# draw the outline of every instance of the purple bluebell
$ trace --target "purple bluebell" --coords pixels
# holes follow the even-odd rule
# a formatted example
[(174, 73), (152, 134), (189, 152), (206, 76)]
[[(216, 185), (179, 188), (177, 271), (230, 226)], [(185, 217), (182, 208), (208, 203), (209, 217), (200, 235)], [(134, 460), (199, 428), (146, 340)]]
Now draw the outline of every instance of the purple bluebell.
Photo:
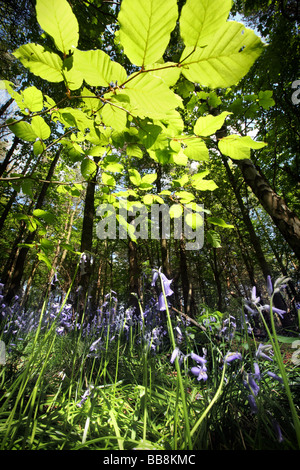
[(266, 371), (267, 375), (281, 383), (283, 383), (283, 379), (276, 374), (271, 371), (267, 371), (267, 373)]
[[(284, 310), (280, 309), (273, 306), (272, 309), (272, 311), (276, 313), (282, 318), (283, 318), (283, 315), (287, 312)], [(270, 305), (267, 304), (263, 306), (262, 309), (266, 311), (270, 312)]]
[(267, 290), (269, 295), (271, 296), (273, 292), (273, 287), (271, 277), (269, 274), (267, 277)]
[(256, 356), (257, 358), (261, 358), (272, 362), (274, 360), (269, 356), (265, 353), (267, 352), (270, 354), (272, 354), (272, 347), (269, 345), (264, 345), (261, 343), (260, 343), (256, 352)]
[(206, 381), (208, 377), (207, 373), (207, 369), (205, 366), (199, 367), (201, 366), (193, 366), (191, 369), (191, 373), (196, 376), (198, 381), (202, 380), (205, 381)]
[(242, 358), (242, 357), (241, 353), (237, 352), (228, 352), (225, 357), (224, 360), (225, 363), (230, 363), (235, 360), (241, 360)]
[(248, 399), (251, 411), (252, 411), (252, 413), (256, 414), (258, 413), (258, 409), (255, 398), (251, 393), (249, 396), (248, 394)]

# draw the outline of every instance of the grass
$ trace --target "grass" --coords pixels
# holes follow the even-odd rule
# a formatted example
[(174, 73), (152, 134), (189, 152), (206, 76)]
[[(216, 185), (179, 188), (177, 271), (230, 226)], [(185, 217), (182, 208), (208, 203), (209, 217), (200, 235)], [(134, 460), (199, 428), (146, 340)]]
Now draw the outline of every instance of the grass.
[[(176, 336), (179, 319), (170, 315), (167, 308), (166, 324), (168, 331), (163, 342), (154, 350), (144, 338), (148, 326), (144, 323), (113, 331), (113, 324), (102, 330), (102, 349), (91, 352), (91, 344), (99, 338), (85, 336), (79, 326), (63, 335), (57, 335), (59, 315), (44, 328), (40, 319), (37, 328), (22, 335), (22, 330), (18, 332), (19, 341), (7, 350), (6, 364), (0, 366), (0, 450), (129, 450), (134, 449), (171, 450), (291, 450), (300, 448), (298, 440), (299, 432), (297, 417), (299, 413), (299, 367), (291, 362), (287, 343), (280, 343), (275, 331), (269, 332), (268, 341), (274, 348), (274, 361), (255, 358), (258, 343), (243, 330), (227, 338), (216, 336), (220, 325), (216, 323), (213, 330), (202, 331), (193, 326), (180, 325), (182, 334), (180, 344)], [(259, 362), (260, 371), (259, 392), (255, 394), (256, 412), (249, 405), (249, 391), (245, 385), (245, 377), (253, 372), (253, 361)], [(191, 351), (201, 355), (206, 350), (207, 381), (199, 380), (190, 372), (194, 362), (190, 356)], [(242, 358), (226, 364), (226, 353), (238, 350)], [(173, 365), (170, 359), (175, 346), (185, 355), (181, 364), (178, 355)], [(272, 371), (282, 378), (282, 383), (267, 374)], [(3, 334), (2, 339), (9, 345), (9, 337)]]

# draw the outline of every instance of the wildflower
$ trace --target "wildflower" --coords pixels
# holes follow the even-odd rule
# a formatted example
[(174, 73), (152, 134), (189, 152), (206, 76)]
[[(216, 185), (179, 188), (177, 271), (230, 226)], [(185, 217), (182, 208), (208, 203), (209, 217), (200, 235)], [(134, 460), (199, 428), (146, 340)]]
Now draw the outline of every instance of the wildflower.
[(262, 379), (261, 378), (260, 371), (259, 367), (257, 363), (254, 363), (254, 378), (258, 380)]
[(251, 393), (249, 396), (248, 394), (248, 399), (249, 403), (252, 413), (257, 414), (258, 412), (258, 410), (255, 398)]
[(201, 357), (198, 355), (192, 352), (191, 354), (191, 358), (195, 361), (202, 366), (207, 362), (205, 358)]
[(205, 366), (199, 367), (201, 366), (195, 366), (191, 368), (191, 370), (192, 374), (196, 376), (198, 381), (202, 380), (206, 381), (208, 377), (207, 374), (207, 369)]
[(271, 357), (264, 353), (266, 352), (264, 351), (272, 353), (272, 347), (269, 345), (264, 345), (261, 343), (260, 343), (256, 352), (256, 356), (257, 358), (261, 358), (265, 360), (271, 361), (272, 363), (273, 359)]
[(242, 355), (238, 352), (228, 352), (225, 357), (224, 359), (225, 363), (229, 363), (237, 359), (237, 360), (241, 360), (242, 359)]
[(273, 287), (271, 279), (271, 277), (269, 274), (267, 277), (267, 290), (269, 295), (271, 296), (273, 292)]
[[(283, 318), (283, 315), (287, 312), (284, 310), (282, 310), (273, 306), (272, 307), (272, 311), (276, 313), (282, 318)], [(268, 304), (265, 305), (261, 308), (266, 311), (270, 312), (270, 305), (266, 305)]]
[(185, 356), (184, 355), (179, 349), (180, 348), (176, 347), (173, 352), (171, 356), (170, 363), (172, 364), (174, 363), (176, 358), (178, 358), (179, 364), (181, 364)]
[(245, 373), (244, 375), (243, 382), (244, 386), (253, 394), (251, 395), (257, 396), (260, 388), (258, 384), (256, 382), (254, 378), (253, 374)]
[(284, 441), (284, 438), (283, 438), (281, 429), (279, 423), (274, 419), (273, 418), (272, 422), (274, 429), (275, 433), (277, 437), (278, 442), (280, 443)]
[(255, 305), (260, 302), (260, 297), (256, 295), (256, 288), (255, 285), (252, 289), (251, 296), (251, 302)]
[(272, 378), (273, 378), (281, 383), (283, 383), (283, 379), (274, 373), (270, 371), (267, 371), (267, 375), (268, 375)]

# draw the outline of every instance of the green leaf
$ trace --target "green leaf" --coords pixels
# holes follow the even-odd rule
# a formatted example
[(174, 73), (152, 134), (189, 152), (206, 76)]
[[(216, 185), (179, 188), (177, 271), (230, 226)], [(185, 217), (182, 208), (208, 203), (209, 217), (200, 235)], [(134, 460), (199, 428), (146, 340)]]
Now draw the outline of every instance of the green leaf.
[(134, 144), (129, 144), (126, 149), (126, 154), (130, 157), (142, 158), (143, 157), (143, 153), (141, 149), (138, 145)]
[(181, 73), (181, 70), (176, 63), (172, 62), (168, 62), (164, 63), (161, 63), (149, 65), (150, 66), (145, 67), (145, 70), (150, 70), (148, 73), (153, 76), (161, 79), (162, 80), (170, 87), (175, 85), (179, 78)]
[(11, 131), (18, 137), (23, 140), (30, 142), (34, 142), (38, 137), (32, 126), (27, 122), (23, 121), (21, 121), (12, 125), (8, 124)]
[(136, 186), (140, 186), (140, 185), (142, 181), (141, 177), (138, 171), (134, 169), (129, 169), (129, 178), (132, 183)]
[(36, 217), (40, 218), (48, 223), (53, 223), (55, 219), (54, 215), (48, 211), (47, 211), (40, 209), (36, 209), (33, 211), (33, 215)]
[(197, 213), (189, 213), (185, 216), (185, 220), (188, 225), (194, 230), (195, 230), (202, 226), (203, 224), (203, 219), (201, 215)]
[(119, 163), (118, 157), (117, 157), (113, 155), (107, 155), (103, 163), (105, 171), (108, 171), (114, 173), (120, 173), (123, 169), (123, 165)]
[(195, 199), (195, 197), (192, 193), (185, 191), (175, 192), (175, 196), (177, 196), (183, 204), (188, 203)]
[(188, 157), (184, 152), (182, 148), (179, 153), (175, 154), (177, 153), (172, 154), (172, 156), (171, 161), (177, 165), (186, 166), (188, 161)]
[(56, 46), (59, 50), (65, 54), (68, 54), (70, 50), (77, 47), (79, 36), (79, 28), (77, 20), (68, 1), (66, 0), (37, 0), (36, 5), (36, 9), (37, 19), (42, 29), (53, 38)]
[(77, 49), (74, 51), (73, 62), (73, 66), (75, 70), (80, 72), (85, 81), (91, 86), (101, 86), (108, 87), (111, 82), (117, 83), (120, 85), (127, 80), (127, 74), (125, 69), (117, 62), (112, 61), (108, 55), (103, 50), (97, 50), (81, 51)]
[[(71, 56), (63, 60), (63, 73), (65, 80), (66, 86), (71, 90), (76, 90), (80, 88), (82, 84), (83, 80), (83, 78), (81, 72), (77, 70), (73, 67), (73, 56)], [(96, 105), (98, 100), (94, 100)]]
[(51, 262), (45, 253), (41, 252), (39, 254), (38, 252), (38, 256), (37, 254), (39, 260), (44, 262), (50, 271), (52, 267), (52, 266)]
[(175, 27), (178, 15), (177, 0), (123, 0), (118, 18), (120, 25), (119, 37), (125, 53), (132, 63), (138, 66), (143, 66), (155, 63), (162, 57), (169, 42), (171, 33)]
[(216, 183), (212, 180), (207, 180), (203, 179), (207, 174), (209, 172), (205, 171), (201, 172), (203, 173), (199, 173), (192, 176), (191, 181), (192, 186), (197, 190), (204, 191), (208, 190), (212, 191), (218, 188), (217, 187)]
[(20, 60), (23, 65), (27, 68), (34, 74), (50, 82), (61, 82), (64, 78), (61, 71), (62, 71), (63, 63), (61, 58), (56, 54), (45, 50), (42, 46), (37, 44), (29, 43), (18, 48), (13, 54), (16, 58)]
[(36, 116), (32, 118), (31, 125), (33, 130), (40, 139), (44, 140), (49, 138), (51, 133), (51, 129), (41, 116)]
[(170, 208), (169, 210), (169, 214), (171, 218), (177, 218), (182, 216), (183, 210), (181, 205), (179, 204), (173, 204)]
[(216, 217), (208, 217), (207, 219), (207, 223), (208, 222), (221, 227), (224, 228), (230, 229), (234, 228), (234, 226), (226, 223), (223, 219)]
[(125, 85), (123, 90), (119, 90), (117, 94), (126, 94), (130, 100), (130, 113), (141, 118), (147, 117), (155, 119), (164, 119), (168, 111), (182, 106), (182, 99), (177, 95), (159, 78), (143, 73), (139, 73), (137, 74), (133, 74)]
[(254, 141), (250, 136), (246, 136), (242, 137), (237, 135), (231, 135), (221, 139), (218, 144), (220, 151), (225, 155), (237, 160), (248, 159), (250, 158), (250, 149), (260, 149), (267, 145), (266, 143), (259, 141)]
[(260, 91), (258, 95), (259, 105), (263, 107), (263, 108), (267, 110), (271, 107), (275, 105), (275, 102), (272, 96), (273, 96), (273, 91), (271, 90), (268, 90), (264, 91)]
[(115, 178), (113, 176), (106, 173), (102, 173), (102, 183), (105, 185), (109, 186), (114, 187), (116, 183)]
[(105, 125), (106, 126), (121, 132), (126, 128), (127, 122), (127, 113), (125, 109), (120, 109), (118, 101), (117, 103), (113, 98), (103, 106), (99, 112), (102, 120)]
[(217, 116), (209, 115), (201, 117), (197, 120), (195, 125), (194, 128), (194, 133), (199, 136), (209, 136), (213, 134), (219, 129), (222, 127), (227, 116), (232, 113), (225, 111), (219, 115)]
[(84, 159), (81, 163), (81, 173), (83, 177), (87, 180), (89, 180), (95, 176), (97, 171), (97, 166), (95, 162), (92, 159), (88, 158), (84, 158)]
[(186, 139), (182, 141), (186, 146), (184, 150), (184, 154), (190, 159), (197, 161), (208, 161), (209, 159), (209, 152), (207, 147), (205, 143), (202, 139), (198, 138), (192, 138), (190, 139)]
[(157, 178), (157, 174), (155, 173), (150, 173), (152, 174), (147, 174), (143, 176), (141, 181), (142, 185), (144, 183), (151, 184), (155, 181), (156, 181)]
[(27, 109), (31, 112), (38, 112), (42, 110), (43, 108), (43, 93), (34, 86), (32, 86), (27, 88), (19, 95), (19, 100), (15, 95), (15, 99), (21, 110)]
[(209, 244), (214, 248), (221, 248), (221, 239), (219, 233), (213, 230), (209, 230), (206, 234), (206, 238)]
[(181, 57), (182, 69), (182, 74), (189, 80), (211, 88), (222, 88), (231, 86), (237, 84), (248, 72), (250, 68), (262, 52), (263, 45), (259, 37), (251, 30), (247, 28), (242, 24), (237, 22), (228, 21), (212, 36), (207, 47), (202, 48), (198, 47), (187, 46), (184, 50)]
[(180, 33), (186, 46), (198, 47), (199, 46), (205, 46), (210, 42), (211, 38), (225, 22), (229, 15), (232, 4), (231, 0), (214, 0), (213, 2), (210, 0), (188, 0), (183, 7), (180, 18)]
[(45, 143), (40, 140), (37, 140), (33, 145), (33, 151), (34, 155), (40, 155), (46, 148), (46, 147)]

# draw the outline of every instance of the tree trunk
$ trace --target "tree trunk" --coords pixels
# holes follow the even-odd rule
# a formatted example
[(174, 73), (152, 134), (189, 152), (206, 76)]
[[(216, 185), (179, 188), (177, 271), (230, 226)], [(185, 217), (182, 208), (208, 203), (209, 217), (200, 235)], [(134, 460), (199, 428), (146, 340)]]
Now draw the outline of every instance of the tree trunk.
[[(28, 247), (22, 247), (19, 252), (15, 265), (13, 273), (9, 284), (5, 286), (6, 292), (5, 298), (6, 302), (10, 303), (13, 298), (19, 291), (23, 274), (25, 262), (29, 249)], [(35, 205), (35, 209), (39, 209), (42, 208), (46, 194), (48, 188), (50, 183), (49, 183), (54, 173), (55, 168), (60, 156), (61, 150), (58, 150), (55, 155), (54, 159), (52, 161), (46, 178), (47, 182), (44, 182)], [(26, 238), (25, 243), (30, 245), (34, 240), (36, 233), (36, 231), (29, 233)]]
[(274, 223), (297, 257), (300, 261), (300, 220), (296, 214), (291, 210), (289, 208), (286, 203), (271, 187), (268, 182), (260, 173), (251, 160), (237, 160), (236, 162), (240, 169), (247, 184), (252, 190), (265, 210), (271, 217)]
[(6, 170), (10, 162), (11, 157), (19, 142), (20, 142), (19, 138), (15, 136), (12, 144), (9, 150), (8, 150), (4, 159), (1, 163), (0, 168), (0, 176), (1, 178), (3, 174)]

